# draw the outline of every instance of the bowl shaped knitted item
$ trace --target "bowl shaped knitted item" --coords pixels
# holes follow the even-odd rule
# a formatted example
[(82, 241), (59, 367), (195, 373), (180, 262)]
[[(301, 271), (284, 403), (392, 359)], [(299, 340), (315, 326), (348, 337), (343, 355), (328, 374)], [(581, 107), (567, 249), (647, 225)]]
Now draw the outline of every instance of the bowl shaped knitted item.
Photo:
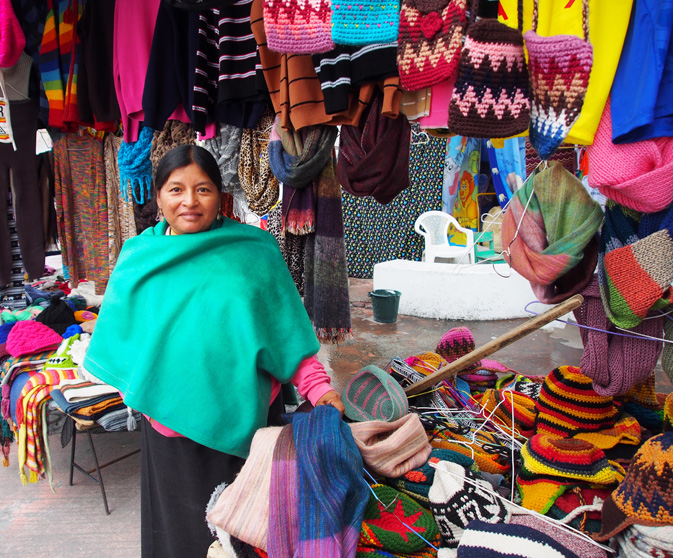
[(390, 422), (397, 420), (408, 413), (408, 401), (404, 390), (388, 373), (373, 365), (365, 367), (353, 376), (344, 389), (342, 395), (346, 416), (353, 421), (361, 421), (378, 420)]

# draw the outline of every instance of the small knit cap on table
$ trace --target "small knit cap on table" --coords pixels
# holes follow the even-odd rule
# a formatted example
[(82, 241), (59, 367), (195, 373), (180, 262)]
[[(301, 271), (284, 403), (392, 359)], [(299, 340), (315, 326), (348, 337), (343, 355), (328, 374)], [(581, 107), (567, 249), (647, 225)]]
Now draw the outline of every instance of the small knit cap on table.
[(669, 526), (659, 526), (631, 525), (615, 537), (614, 544), (618, 551), (618, 556), (632, 558), (641, 558), (664, 557), (673, 555), (673, 527)]
[(336, 47), (331, 36), (331, 0), (264, 0), (263, 4), (264, 24), (268, 48), (273, 51), (290, 54), (312, 54), (330, 51)]
[[(557, 161), (551, 161), (546, 168), (535, 170), (513, 196), (504, 217), (502, 227), (502, 244), (506, 247), (505, 258), (512, 267), (529, 281), (538, 300), (550, 304), (555, 304), (583, 290), (592, 279), (598, 256), (598, 239), (596, 235), (603, 220), (603, 212), (600, 205), (592, 199), (583, 184)], [(557, 202), (563, 198), (563, 205)]]
[(15, 322), (17, 323), (9, 332), (6, 342), (6, 349), (9, 354), (14, 357), (19, 357), (58, 348), (58, 347), (64, 339), (51, 328), (41, 323), (31, 320)]
[(400, 4), (399, 0), (361, 0), (352, 3), (339, 0), (332, 0), (331, 4), (332, 38), (337, 45), (365, 45), (396, 42), (398, 38)]
[(428, 496), (430, 488), (433, 483), (436, 469), (432, 466), (442, 461), (450, 461), (458, 464), (464, 467), (478, 472), (478, 468), (471, 457), (462, 454), (448, 449), (433, 448), (427, 461), (423, 464), (410, 470), (395, 480), (392, 484), (394, 488), (410, 496), (424, 506), (429, 508), (429, 500)]
[(401, 85), (406, 91), (414, 91), (435, 85), (455, 77), (458, 65), (467, 18), (467, 0), (402, 0), (400, 16), (397, 58)]
[[(441, 356), (449, 363), (453, 362), (458, 359), (475, 350), (476, 346), (475, 340), (473, 335), (469, 328), (465, 327), (456, 327), (449, 330), (443, 335), (437, 345), (435, 352)], [(477, 362), (469, 368), (477, 367), (481, 362)]]
[(432, 449), (428, 441), (425, 430), (417, 414), (410, 413), (393, 422), (377, 421), (356, 422), (349, 425), (354, 439), (365, 464), (373, 473), (392, 478), (396, 478), (421, 465), (427, 461)]
[(432, 541), (439, 542), (439, 531), (432, 513), (408, 496), (387, 485), (377, 484), (371, 487), (374, 494), (370, 495), (368, 504), (365, 510), (358, 546), (377, 548), (396, 554), (408, 554), (421, 551), (427, 546), (426, 541)]
[(603, 505), (602, 530), (597, 540), (606, 540), (631, 525), (668, 526), (673, 525), (673, 432), (667, 432), (651, 438), (643, 444), (636, 454), (623, 480)]
[(576, 554), (548, 535), (534, 528), (523, 525), (498, 523), (494, 524), (478, 520), (469, 523), (464, 531), (457, 549), (457, 558), (580, 558), (580, 555)]
[(580, 432), (595, 432), (611, 428), (615, 425), (618, 412), (612, 397), (599, 395), (593, 388), (591, 379), (581, 373), (579, 368), (572, 366), (561, 366), (548, 374), (542, 386), (537, 404), (538, 412), (535, 423), (536, 432), (549, 434), (561, 438), (570, 437)]
[(354, 421), (366, 421), (377, 420), (389, 422), (396, 421), (408, 413), (408, 400), (402, 387), (388, 373), (373, 365), (368, 365), (355, 374), (348, 382), (342, 393), (346, 417)]
[(608, 98), (592, 145), (587, 150), (591, 171), (588, 178), (589, 185), (597, 189), (608, 198), (622, 205), (639, 212), (650, 213), (657, 212), (669, 206), (673, 200), (673, 188), (669, 187), (673, 180), (673, 138), (667, 137), (616, 145), (612, 141), (611, 104)]
[(442, 536), (442, 547), (453, 550), (457, 548), (465, 529), (471, 521), (479, 519), (489, 523), (499, 523), (508, 521), (510, 517), (510, 511), (496, 495), (490, 483), (473, 472), (455, 463), (442, 461), (438, 463), (433, 483), (429, 493), (430, 506)]

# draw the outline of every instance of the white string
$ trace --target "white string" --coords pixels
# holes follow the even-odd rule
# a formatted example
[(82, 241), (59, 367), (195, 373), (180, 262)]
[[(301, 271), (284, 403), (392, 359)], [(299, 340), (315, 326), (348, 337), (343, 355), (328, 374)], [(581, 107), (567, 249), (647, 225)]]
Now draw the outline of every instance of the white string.
[[(530, 510), (510, 501), (493, 490), (492, 495), (503, 501), (507, 505), (519, 509), (525, 513), (536, 517), (542, 521), (566, 531), (568, 533), (610, 553), (615, 553), (615, 550), (599, 543), (584, 533), (578, 530), (532, 510)], [(438, 463), (429, 462), (428, 464), (434, 468), (450, 474), (459, 479), (477, 488), (481, 488), (476, 482), (465, 475), (459, 475), (449, 470), (442, 466), (442, 461)]]

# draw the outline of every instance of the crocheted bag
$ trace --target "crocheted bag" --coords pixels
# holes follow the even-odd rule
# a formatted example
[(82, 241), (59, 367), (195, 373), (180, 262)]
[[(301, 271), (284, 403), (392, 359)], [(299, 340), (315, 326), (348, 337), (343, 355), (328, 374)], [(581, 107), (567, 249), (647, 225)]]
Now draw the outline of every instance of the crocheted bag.
[(364, 45), (396, 42), (398, 37), (400, 0), (359, 0), (353, 3), (339, 0), (333, 0), (332, 5), (332, 38), (334, 43), (342, 45)]
[(533, 28), (524, 35), (528, 52), (528, 66), (530, 78), (531, 98), (530, 141), (542, 160), (548, 160), (567, 136), (570, 129), (579, 116), (584, 100), (593, 63), (593, 50), (589, 38), (588, 11), (588, 0), (583, 0), (583, 23), (584, 39), (571, 35), (559, 35), (548, 37), (542, 37), (536, 34), (538, 17), (538, 0), (534, 1)]
[(330, 51), (335, 47), (331, 34), (331, 0), (264, 0), (263, 4), (264, 24), (267, 40), (267, 46), (271, 50), (283, 53), (302, 54), (312, 54)]
[(437, 84), (456, 75), (467, 19), (466, 12), (467, 0), (403, 0), (400, 15), (397, 57), (401, 85), (405, 90), (414, 91)]
[(456, 135), (478, 138), (497, 138), (514, 136), (526, 130), (529, 125), (530, 104), (529, 93), (529, 77), (523, 48), (522, 25), (522, 0), (519, 0), (518, 19), (518, 29), (511, 28), (494, 19), (482, 19), (475, 22), (479, 2), (473, 0), (470, 12), (470, 22), (460, 57), (455, 85), (449, 109), (449, 129)]

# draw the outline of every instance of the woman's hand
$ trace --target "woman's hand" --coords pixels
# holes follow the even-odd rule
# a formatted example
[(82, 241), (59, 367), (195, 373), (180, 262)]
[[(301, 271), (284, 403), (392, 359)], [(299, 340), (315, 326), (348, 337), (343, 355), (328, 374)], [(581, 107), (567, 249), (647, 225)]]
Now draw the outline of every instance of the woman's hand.
[(316, 403), (316, 407), (322, 405), (330, 405), (336, 408), (340, 412), (343, 418), (345, 408), (338, 392), (334, 390), (330, 390), (321, 397)]

